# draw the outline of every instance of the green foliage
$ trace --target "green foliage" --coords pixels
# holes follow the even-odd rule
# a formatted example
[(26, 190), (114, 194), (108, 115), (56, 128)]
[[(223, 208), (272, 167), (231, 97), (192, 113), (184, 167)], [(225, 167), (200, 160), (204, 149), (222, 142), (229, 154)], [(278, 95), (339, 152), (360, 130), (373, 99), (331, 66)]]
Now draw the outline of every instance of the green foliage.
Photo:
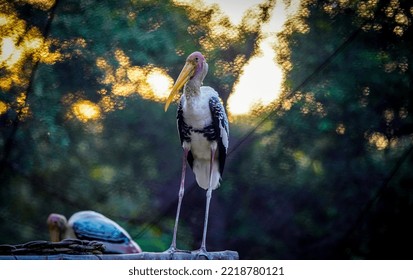
[[(24, 61), (10, 69), (1, 64), (0, 99), (0, 243), (20, 243), (37, 239), (48, 239), (45, 221), (49, 213), (54, 212), (70, 215), (76, 211), (90, 209), (101, 212), (121, 224), (146, 251), (162, 251), (168, 248), (174, 221), (180, 173), (181, 154), (173, 109), (164, 114), (163, 105), (153, 101), (143, 82), (151, 71), (162, 69), (171, 77), (176, 78), (187, 54), (197, 49), (206, 54), (210, 68), (206, 83), (217, 89), (225, 102), (243, 66), (254, 53), (262, 24), (267, 19), (275, 1), (265, 2), (250, 18), (259, 16), (254, 28), (244, 23), (235, 28), (224, 17), (216, 21), (217, 8), (199, 9), (166, 1), (56, 1), (56, 7), (41, 8), (20, 2), (0, 1), (2, 9), (15, 17), (13, 22), (17, 27), (24, 20), (20, 41), (42, 37), (44, 57), (38, 55), (39, 50), (28, 52)], [(237, 250), (244, 259), (411, 258), (411, 231), (406, 228), (412, 210), (411, 145), (413, 113), (411, 92), (413, 36), (411, 26), (411, 7), (407, 1), (378, 1), (303, 1), (302, 12), (288, 22), (279, 37), (278, 61), (285, 67), (284, 94), (275, 107), (257, 111), (255, 117), (240, 119), (231, 124), (231, 146), (221, 188), (214, 192), (211, 209), (208, 248), (212, 250)], [(194, 185), (189, 171), (177, 245), (184, 249), (195, 249), (199, 244), (204, 213), (205, 193)], [(216, 24), (236, 33), (235, 37), (213, 30)], [(249, 137), (248, 132), (266, 116), (266, 121)], [(9, 31), (1, 29), (1, 37), (6, 38)]]
[[(215, 75), (215, 62), (219, 59), (222, 64), (231, 63), (238, 55), (246, 60), (251, 54), (259, 31), (240, 30), (239, 42), (233, 39), (233, 44), (221, 51), (215, 45), (225, 40), (223, 34), (217, 42), (208, 42), (208, 51), (201, 41), (211, 29), (204, 17), (196, 17), (194, 8), (174, 5), (171, 1), (56, 1), (53, 7), (33, 6), (22, 1), (11, 3), (1, 1), (2, 10), (9, 12), (4, 17), (8, 26), (22, 24), (12, 52), (20, 50), (28, 56), (7, 68), (5, 63), (12, 60), (1, 60), (1, 72), (10, 75), (0, 80), (0, 136), (0, 243), (21, 243), (36, 239), (48, 239), (46, 220), (49, 213), (58, 212), (69, 216), (76, 211), (90, 209), (101, 212), (124, 226), (145, 250), (166, 250), (169, 245), (179, 180), (181, 151), (175, 125), (175, 114), (172, 109), (165, 115), (162, 104), (151, 101), (144, 84), (150, 71), (162, 69), (172, 77), (177, 77), (185, 56), (197, 49), (206, 54), (211, 65), (210, 85), (217, 87), (223, 74), (227, 83), (223, 97), (226, 99), (239, 72), (227, 73), (219, 72)], [(57, 53), (55, 60), (37, 59), (42, 47), (34, 49), (23, 48), (24, 43), (47, 38), (51, 41), (43, 49), (45, 58)], [(182, 246), (189, 249), (193, 246), (189, 231), (190, 221), (182, 220)], [(30, 37), (25, 33), (30, 28), (41, 30)], [(3, 39), (10, 35), (5, 28), (0, 33)], [(217, 12), (215, 8), (207, 11), (210, 16)], [(13, 74), (20, 76), (12, 84)]]
[[(409, 112), (413, 111), (411, 91), (412, 32), (409, 23), (402, 35), (394, 31), (398, 23), (385, 15), (386, 7), (384, 1), (373, 7), (374, 17), (365, 18), (359, 14), (359, 1), (354, 1), (344, 8), (332, 1), (309, 1), (306, 5), (308, 13), (303, 14), (301, 19), (291, 20), (286, 29), (279, 37), (288, 46), (291, 56), (282, 56), (286, 49), (279, 50), (282, 65), (292, 64), (291, 70), (286, 70), (286, 94), (269, 120), (273, 128), (264, 132), (243, 152), (236, 156), (235, 162), (242, 162), (235, 167), (237, 176), (231, 177), (231, 185), (240, 186), (231, 193), (230, 208), (240, 203), (243, 209), (231, 220), (233, 229), (247, 221), (257, 230), (250, 231), (241, 226), (241, 232), (233, 242), (235, 247), (242, 246), (241, 255), (252, 253), (269, 258), (386, 258), (411, 258), (412, 243), (402, 229), (412, 209), (410, 198), (412, 191), (412, 182), (407, 169), (411, 168), (411, 140), (413, 119)], [(398, 13), (404, 13), (410, 20), (408, 1), (399, 1)], [(330, 3), (334, 11), (327, 9)]]

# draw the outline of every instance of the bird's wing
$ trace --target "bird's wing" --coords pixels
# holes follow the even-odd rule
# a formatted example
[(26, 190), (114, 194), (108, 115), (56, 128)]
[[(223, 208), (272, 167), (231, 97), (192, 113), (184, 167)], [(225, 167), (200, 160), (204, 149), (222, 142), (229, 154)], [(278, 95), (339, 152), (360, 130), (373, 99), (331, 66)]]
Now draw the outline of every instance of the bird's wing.
[(129, 241), (129, 237), (122, 228), (111, 220), (107, 218), (99, 218), (81, 217), (73, 221), (72, 227), (76, 235), (79, 239), (92, 240), (98, 240), (107, 242), (118, 243), (125, 243)]
[(184, 141), (190, 142), (191, 141), (190, 136), (190, 126), (187, 125), (184, 120), (183, 111), (182, 99), (180, 100), (177, 112), (177, 127), (181, 143), (181, 145), (182, 145)]
[[(182, 99), (180, 100), (177, 112), (177, 127), (180, 139), (181, 144), (182, 146), (184, 141), (189, 142), (191, 141), (190, 137), (191, 131), (191, 127), (186, 124), (184, 120), (183, 114)], [(193, 163), (194, 159), (191, 151), (188, 152), (187, 160), (191, 168), (193, 168)]]
[(221, 102), (218, 96), (212, 95), (209, 101), (209, 105), (211, 113), (212, 120), (212, 124), (218, 145), (219, 157), (219, 170), (222, 177), (222, 175), (225, 163), (227, 151), (229, 143), (229, 128), (227, 116), (224, 107)]

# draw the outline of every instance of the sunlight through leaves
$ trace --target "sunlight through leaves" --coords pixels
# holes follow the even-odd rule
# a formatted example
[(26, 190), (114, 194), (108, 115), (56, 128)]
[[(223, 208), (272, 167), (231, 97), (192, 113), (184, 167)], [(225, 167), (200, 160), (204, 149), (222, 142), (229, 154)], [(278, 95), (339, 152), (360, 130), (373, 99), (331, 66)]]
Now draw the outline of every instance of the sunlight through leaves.
[[(169, 90), (172, 88), (173, 82), (172, 78), (168, 75), (165, 69), (151, 65), (141, 66), (133, 66), (130, 61), (130, 59), (123, 51), (119, 49), (115, 51), (115, 57), (118, 63), (118, 68), (115, 68), (103, 58), (98, 58), (96, 62), (97, 67), (103, 71), (103, 78), (99, 79), (102, 84), (110, 87), (110, 93), (116, 96), (121, 96), (126, 97), (137, 93), (145, 99), (150, 99), (156, 101), (162, 101), (166, 99)], [(102, 89), (99, 93), (107, 94), (106, 90)], [(107, 111), (108, 107), (103, 110)]]

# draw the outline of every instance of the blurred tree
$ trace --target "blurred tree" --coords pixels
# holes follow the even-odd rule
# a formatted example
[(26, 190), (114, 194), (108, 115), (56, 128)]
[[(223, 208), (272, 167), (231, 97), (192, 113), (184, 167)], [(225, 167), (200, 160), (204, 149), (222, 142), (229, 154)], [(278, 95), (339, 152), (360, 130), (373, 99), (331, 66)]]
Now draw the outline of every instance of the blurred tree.
[(300, 13), (288, 22), (279, 37), (278, 61), (285, 69), (285, 95), (274, 107), (274, 111), (261, 114), (270, 114), (259, 135), (236, 156), (231, 172), (238, 175), (231, 178), (232, 189), (228, 199), (229, 207), (238, 209), (230, 226), (237, 237), (231, 240), (233, 246), (239, 248), (240, 254), (268, 258), (411, 258), (412, 243), (408, 235), (400, 231), (412, 210), (411, 197), (411, 179), (407, 172), (411, 167), (412, 106), (411, 83), (413, 73), (411, 69), (412, 53), (411, 5), (406, 1), (303, 1)]
[[(206, 83), (217, 89), (225, 102), (245, 63), (256, 51), (261, 35), (261, 25), (268, 20), (275, 1), (267, 1), (248, 12), (239, 26), (233, 26), (216, 6), (206, 6), (199, 2), (189, 5), (168, 1), (15, 1), (0, 0), (0, 243), (16, 243), (47, 238), (45, 221), (49, 212), (59, 212), (69, 215), (78, 210), (91, 209), (104, 213), (127, 229), (144, 250), (165, 250), (169, 244), (176, 206), (175, 201), (179, 178), (180, 149), (172, 110), (165, 114), (160, 102), (180, 69), (186, 54), (199, 49), (207, 56), (210, 68)], [(412, 129), (411, 70), (412, 52), (411, 3), (400, 1), (303, 1), (300, 12), (286, 24), (284, 30), (278, 37), (277, 60), (285, 69), (284, 95), (273, 107), (258, 113), (250, 123), (265, 121), (248, 137), (248, 124), (242, 121), (232, 124), (231, 131), (233, 149), (228, 159), (223, 184), (212, 201), (210, 249), (238, 249), (242, 258), (313, 259), (318, 258), (411, 258), (411, 232), (405, 226), (412, 208), (410, 171), (412, 167), (411, 142)], [(183, 208), (182, 246), (188, 248), (198, 246), (203, 213), (204, 194), (196, 188), (189, 189)]]
[[(176, 198), (176, 189), (169, 198), (169, 185), (178, 180), (180, 151), (172, 109), (166, 116), (161, 105), (151, 100), (161, 101), (181, 66), (183, 58), (192, 51), (199, 50), (206, 54), (211, 66), (210, 84), (221, 90), (225, 101), (243, 64), (254, 51), (256, 40), (259, 36), (259, 28), (233, 27), (216, 7), (201, 9), (168, 1), (57, 1), (19, 1), (13, 2), (1, 0), (0, 31), (1, 54), (0, 139), (0, 243), (20, 243), (35, 239), (47, 239), (45, 220), (50, 212), (59, 212), (69, 215), (78, 210), (91, 209), (101, 212), (115, 220), (135, 236), (141, 237), (138, 241), (144, 250), (163, 250), (169, 243), (169, 233), (172, 229), (173, 217), (165, 216), (156, 225), (151, 222), (159, 215), (163, 215)], [(236, 33), (232, 34), (216, 32), (211, 24), (214, 20)], [(184, 246), (191, 247), (192, 238), (184, 226), (181, 232), (186, 236)], [(231, 70), (227, 65), (236, 65)], [(217, 83), (223, 78), (225, 83)], [(187, 229), (192, 224), (188, 220)]]

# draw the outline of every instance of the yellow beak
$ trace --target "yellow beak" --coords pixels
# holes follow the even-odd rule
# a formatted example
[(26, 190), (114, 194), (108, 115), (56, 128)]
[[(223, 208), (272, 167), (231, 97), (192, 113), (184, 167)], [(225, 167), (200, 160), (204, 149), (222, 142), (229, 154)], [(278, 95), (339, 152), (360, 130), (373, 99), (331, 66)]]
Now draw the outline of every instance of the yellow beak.
[(58, 228), (56, 227), (58, 226), (49, 226), (50, 240), (53, 242), (57, 242), (61, 241), (60, 238), (60, 232)]
[(190, 62), (186, 62), (177, 79), (166, 102), (165, 107), (165, 112), (166, 112), (170, 104), (174, 98), (176, 94), (178, 94), (181, 89), (186, 83), (194, 73), (195, 68), (195, 64)]

